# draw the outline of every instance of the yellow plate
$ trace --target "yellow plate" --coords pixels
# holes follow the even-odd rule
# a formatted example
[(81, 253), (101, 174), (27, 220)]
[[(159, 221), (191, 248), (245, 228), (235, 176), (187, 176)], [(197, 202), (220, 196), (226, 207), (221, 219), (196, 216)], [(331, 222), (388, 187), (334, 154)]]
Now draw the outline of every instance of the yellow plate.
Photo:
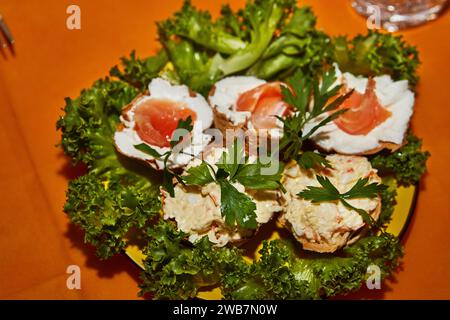
[[(415, 204), (418, 190), (415, 186), (409, 187), (397, 187), (397, 203), (390, 222), (387, 228), (388, 232), (401, 238), (407, 229), (410, 219), (414, 211)], [(285, 237), (285, 234), (280, 235), (281, 230), (282, 230), (271, 224), (271, 229), (266, 228), (262, 228), (256, 237), (243, 246), (249, 254), (245, 257), (250, 261), (258, 257), (258, 251), (262, 248), (262, 239), (270, 239), (268, 240), (278, 239), (281, 237)], [(125, 252), (140, 268), (144, 269), (143, 262), (145, 257), (140, 248), (136, 245), (131, 245), (126, 248)], [(208, 300), (218, 300), (222, 298), (222, 296), (219, 288), (210, 288), (199, 291), (198, 298)]]

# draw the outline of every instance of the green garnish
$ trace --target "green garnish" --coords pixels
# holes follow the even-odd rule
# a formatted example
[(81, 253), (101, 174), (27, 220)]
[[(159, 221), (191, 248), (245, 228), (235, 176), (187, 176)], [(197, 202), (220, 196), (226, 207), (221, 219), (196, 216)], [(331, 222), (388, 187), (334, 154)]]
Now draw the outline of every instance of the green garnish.
[(322, 155), (316, 152), (309, 151), (305, 151), (297, 158), (297, 162), (299, 166), (307, 170), (315, 168), (330, 168), (332, 167), (329, 161)]
[[(284, 119), (280, 117), (278, 118), (284, 123), (284, 134), (280, 142), (280, 147), (284, 161), (295, 160), (306, 169), (315, 166), (328, 166), (327, 162), (321, 155), (302, 154), (302, 149), (304, 142), (308, 139), (321, 127), (334, 120), (346, 111), (346, 109), (333, 112), (350, 96), (351, 92), (337, 98), (330, 102), (329, 101), (338, 94), (343, 85), (333, 85), (337, 78), (333, 68), (324, 73), (320, 85), (318, 79), (311, 79), (302, 75), (299, 71), (288, 81), (293, 91), (283, 86), (282, 91), (285, 102), (295, 108), (295, 114)], [(324, 118), (307, 133), (304, 132), (305, 125), (310, 122), (327, 113), (332, 113)], [(308, 108), (312, 102), (312, 109)]]
[(371, 30), (365, 35), (359, 35), (349, 41), (346, 37), (338, 37), (333, 40), (335, 60), (343, 72), (349, 72), (356, 75), (371, 76), (376, 76), (382, 74), (390, 74), (394, 80), (408, 80), (411, 87), (415, 87), (419, 79), (417, 73), (417, 69), (420, 63), (418, 51), (415, 47), (408, 44), (404, 41), (403, 37)]
[(299, 69), (308, 74), (313, 74), (329, 62), (333, 54), (333, 47), (329, 37), (324, 33), (315, 28), (316, 18), (309, 7), (297, 8), (294, 0), (264, 0), (248, 1), (245, 7), (238, 11), (234, 11), (228, 6), (223, 7), (217, 19), (213, 19), (209, 13), (198, 9), (192, 5), (191, 1), (185, 0), (181, 9), (170, 18), (158, 23), (158, 33), (160, 41), (174, 67), (180, 83), (186, 84), (195, 91), (207, 94), (217, 80), (235, 74), (245, 74), (264, 79), (281, 79), (291, 75)]
[(383, 279), (391, 274), (399, 265), (399, 260), (403, 254), (402, 247), (397, 237), (386, 233), (378, 235), (370, 235), (361, 239), (353, 245), (345, 247), (339, 255), (308, 255), (299, 257), (291, 243), (281, 240), (263, 241), (263, 248), (259, 251), (261, 258), (246, 269), (239, 261), (232, 261), (236, 265), (230, 266), (229, 270), (222, 281), (222, 291), (227, 299), (249, 300), (254, 299), (319, 299), (347, 293), (359, 289), (367, 278), (367, 268), (371, 265), (376, 265), (380, 267)]
[(369, 183), (369, 178), (360, 178), (350, 190), (344, 193), (340, 193), (338, 190), (327, 177), (318, 175), (317, 180), (322, 187), (309, 186), (297, 195), (305, 200), (309, 200), (313, 203), (335, 201), (339, 201), (346, 207), (359, 213), (367, 224), (371, 225), (374, 223), (373, 219), (365, 210), (356, 208), (350, 204), (347, 200), (354, 199), (367, 198), (372, 199), (378, 196), (383, 191), (387, 189), (387, 186), (377, 183)]
[(95, 245), (99, 258), (106, 259), (122, 251), (127, 246), (126, 235), (133, 228), (138, 236), (149, 220), (156, 216), (160, 208), (160, 202), (158, 198), (158, 189), (149, 176), (148, 167), (145, 171), (137, 164), (132, 164), (115, 152), (113, 137), (119, 118), (122, 106), (130, 103), (137, 94), (137, 90), (132, 86), (124, 82), (110, 79), (96, 81), (91, 88), (83, 91), (77, 99), (66, 98), (65, 115), (59, 119), (57, 126), (62, 132), (62, 138), (61, 145), (65, 153), (70, 156), (73, 164), (82, 164), (88, 168), (87, 173), (69, 182), (64, 210), (73, 222), (84, 230), (84, 238), (86, 242)]
[(256, 218), (256, 204), (252, 201), (250, 197), (243, 193), (238, 191), (227, 179), (219, 179), (218, 182), (221, 189), (221, 213), (227, 224), (231, 226), (238, 225), (241, 227), (251, 229), (256, 229), (257, 225)]
[(382, 174), (391, 175), (395, 177), (399, 184), (407, 186), (417, 184), (426, 171), (426, 165), (427, 161), (430, 156), (430, 152), (422, 150), (422, 141), (411, 133), (408, 133), (407, 138), (407, 143), (398, 150), (391, 153), (389, 152), (382, 152), (370, 159), (373, 167), (378, 169)]
[(155, 158), (160, 158), (164, 155), (162, 155), (157, 151), (155, 149), (144, 143), (141, 144), (133, 146), (138, 150), (151, 156)]
[(165, 66), (169, 62), (167, 54), (164, 50), (159, 51), (157, 55), (142, 59), (136, 58), (136, 54), (134, 50), (131, 53), (129, 58), (125, 57), (121, 58), (122, 66), (120, 69), (117, 65), (110, 70), (110, 75), (118, 78), (131, 84), (141, 90), (146, 88), (153, 78), (157, 77), (160, 72)]
[(184, 182), (188, 185), (194, 185), (201, 186), (206, 185), (215, 181), (214, 177), (211, 174), (211, 172), (209, 166), (206, 162), (202, 162), (199, 166), (192, 167), (187, 171), (188, 175), (184, 176), (183, 177)]
[(264, 175), (261, 170), (270, 164), (262, 164), (259, 160), (255, 163), (249, 163), (249, 158), (245, 156), (242, 144), (237, 138), (226, 153), (225, 151), (217, 164), (217, 171), (210, 165), (203, 161), (201, 165), (189, 169), (186, 176), (181, 177), (186, 184), (190, 185), (203, 186), (213, 182), (218, 184), (221, 189), (221, 213), (227, 224), (232, 226), (237, 225), (245, 228), (254, 229), (257, 227), (256, 218), (256, 206), (249, 196), (244, 193), (238, 191), (232, 184), (237, 182), (248, 188), (255, 190), (263, 189), (268, 190), (283, 188), (280, 182), (281, 178), (281, 166), (276, 173), (269, 175)]

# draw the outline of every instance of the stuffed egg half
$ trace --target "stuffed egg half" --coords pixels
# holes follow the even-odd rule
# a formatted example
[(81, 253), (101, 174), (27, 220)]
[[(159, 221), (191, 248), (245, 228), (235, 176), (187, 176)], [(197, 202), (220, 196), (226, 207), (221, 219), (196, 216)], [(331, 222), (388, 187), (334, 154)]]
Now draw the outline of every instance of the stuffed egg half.
[(282, 117), (287, 115), (290, 111), (290, 106), (285, 103), (283, 99), (281, 87), (287, 85), (280, 82), (268, 82), (254, 77), (246, 76), (236, 76), (223, 79), (216, 83), (209, 95), (209, 102), (214, 111), (214, 120), (215, 126), (221, 130), (241, 128), (260, 132), (267, 131), (274, 137), (281, 136), (283, 131), (283, 123), (275, 117), (277, 116)]
[[(353, 93), (339, 108), (349, 109), (336, 120), (322, 127), (312, 136), (312, 140), (323, 150), (345, 154), (373, 154), (385, 148), (395, 150), (402, 146), (412, 116), (415, 97), (413, 92), (408, 89), (408, 80), (395, 81), (388, 75), (371, 78), (358, 77), (348, 73), (342, 73), (336, 65), (337, 84), (343, 84), (342, 94), (354, 89)], [(305, 135), (320, 121), (328, 115), (325, 115), (306, 125), (304, 131)]]
[(121, 122), (114, 136), (116, 148), (122, 154), (129, 157), (145, 161), (158, 170), (163, 169), (164, 165), (163, 161), (136, 149), (135, 145), (146, 144), (161, 154), (170, 150), (170, 141), (177, 127), (179, 120), (185, 120), (191, 116), (193, 128), (187, 143), (183, 145), (181, 152), (172, 154), (167, 163), (168, 168), (182, 167), (201, 153), (211, 140), (211, 136), (204, 133), (205, 130), (211, 127), (213, 120), (213, 113), (204, 97), (197, 93), (193, 92), (185, 85), (173, 85), (164, 79), (156, 78), (151, 81), (148, 88), (148, 92), (139, 96), (122, 110)]

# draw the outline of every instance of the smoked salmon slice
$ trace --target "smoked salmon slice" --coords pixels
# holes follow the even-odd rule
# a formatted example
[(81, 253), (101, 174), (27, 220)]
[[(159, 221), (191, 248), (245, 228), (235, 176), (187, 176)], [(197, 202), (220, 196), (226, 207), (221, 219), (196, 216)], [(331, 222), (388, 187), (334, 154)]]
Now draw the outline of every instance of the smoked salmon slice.
[(273, 82), (261, 85), (240, 95), (237, 102), (236, 107), (237, 111), (247, 111), (252, 113), (251, 121), (256, 129), (269, 129), (276, 128), (277, 124), (277, 120), (275, 116), (285, 116), (291, 107), (283, 101), (283, 97), (281, 87), (284, 84), (280, 82)]
[(148, 99), (137, 106), (135, 110), (135, 129), (138, 135), (142, 140), (150, 145), (161, 147), (169, 147), (172, 136), (177, 127), (179, 120), (186, 120), (190, 115), (193, 122), (196, 120), (196, 113), (187, 107), (186, 104), (166, 99)]
[(335, 124), (343, 131), (351, 135), (366, 135), (386, 120), (391, 116), (391, 112), (381, 105), (376, 95), (375, 90), (376, 81), (372, 78), (369, 78), (365, 93), (362, 94), (355, 91), (339, 106), (338, 110), (343, 109), (348, 109), (347, 111), (335, 120)]

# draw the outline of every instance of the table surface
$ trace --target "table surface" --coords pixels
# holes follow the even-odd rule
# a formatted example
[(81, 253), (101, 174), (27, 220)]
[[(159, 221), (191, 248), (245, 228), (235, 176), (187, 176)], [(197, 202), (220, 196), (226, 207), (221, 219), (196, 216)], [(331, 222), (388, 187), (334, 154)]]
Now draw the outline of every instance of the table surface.
[[(131, 2), (122, 0), (76, 0), (81, 9), (81, 30), (70, 31), (66, 27), (66, 8), (74, 1), (30, 0), (2, 0), (0, 9), (16, 39), (16, 57), (6, 51), (0, 52), (0, 190), (2, 195), (0, 203), (0, 299), (137, 299), (139, 271), (125, 256), (118, 256), (108, 261), (97, 260), (93, 247), (83, 244), (83, 233), (70, 224), (62, 209), (68, 180), (77, 176), (79, 170), (72, 168), (67, 159), (56, 146), (61, 136), (55, 129), (55, 122), (60, 114), (66, 96), (76, 97), (81, 89), (89, 86), (97, 79), (106, 75), (110, 67), (118, 63), (119, 58), (135, 49), (140, 56), (152, 55), (157, 47), (155, 21), (164, 19), (180, 7), (182, 0), (165, 0), (162, 7), (158, 1), (140, 0)], [(414, 131), (424, 139), (424, 147), (433, 153), (429, 163), (429, 172), (423, 181), (415, 215), (404, 240), (405, 254), (403, 270), (376, 292), (364, 290), (349, 297), (376, 299), (415, 299), (450, 298), (450, 251), (447, 246), (450, 222), (450, 179), (448, 168), (449, 163), (450, 113), (450, 13), (446, 12), (438, 21), (403, 32), (407, 40), (419, 48), (423, 62), (420, 71), (421, 78), (413, 124)], [(365, 20), (354, 12), (346, 0), (322, 1), (300, 1), (311, 5), (318, 16), (319, 27), (331, 34), (355, 34), (365, 31)], [(66, 270), (69, 265), (78, 265), (81, 269), (81, 290), (68, 290), (66, 286)], [(221, 1), (205, 1), (193, 2), (217, 14)], [(242, 5), (244, 0), (229, 1), (234, 8)]]

